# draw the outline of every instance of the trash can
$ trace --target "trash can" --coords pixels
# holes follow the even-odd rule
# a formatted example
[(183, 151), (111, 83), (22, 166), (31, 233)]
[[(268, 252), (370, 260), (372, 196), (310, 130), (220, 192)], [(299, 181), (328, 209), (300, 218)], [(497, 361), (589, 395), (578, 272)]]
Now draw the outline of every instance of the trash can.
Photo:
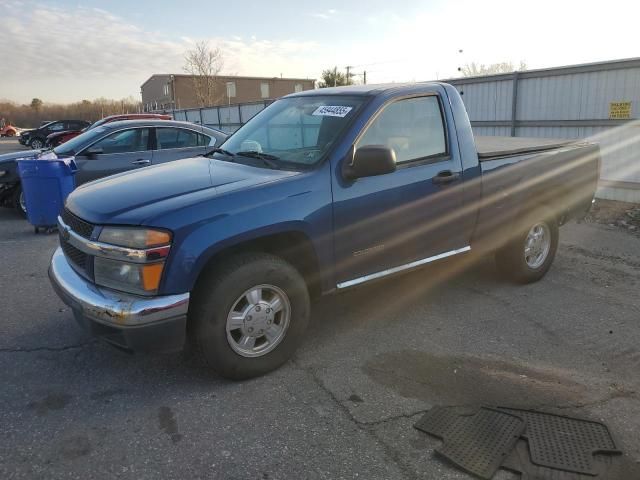
[(17, 159), (18, 169), (25, 200), (28, 220), (35, 228), (35, 234), (42, 228), (49, 232), (53, 231), (57, 224), (57, 218), (63, 208), (65, 199), (75, 188), (75, 174), (77, 167), (73, 158), (65, 159), (44, 159)]

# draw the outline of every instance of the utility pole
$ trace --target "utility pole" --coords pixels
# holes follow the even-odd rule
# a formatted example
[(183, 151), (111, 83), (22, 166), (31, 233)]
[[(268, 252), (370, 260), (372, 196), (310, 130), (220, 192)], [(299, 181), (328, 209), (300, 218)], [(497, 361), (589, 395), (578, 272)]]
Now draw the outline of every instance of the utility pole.
[(459, 49), (457, 53), (461, 55), (458, 57), (460, 61), (460, 65), (457, 69), (460, 74), (463, 75), (462, 73), (463, 69), (463, 53), (464, 53), (463, 49)]
[(170, 77), (172, 89), (172, 104), (173, 110), (175, 113), (176, 105), (175, 86), (175, 76), (172, 74)]
[(345, 67), (346, 71), (346, 83), (347, 85), (351, 85), (353, 84), (351, 79), (356, 76), (362, 76), (363, 78), (363, 84), (367, 84), (367, 74), (366, 70), (361, 73), (352, 73), (352, 68), (353, 70), (354, 66), (347, 66)]

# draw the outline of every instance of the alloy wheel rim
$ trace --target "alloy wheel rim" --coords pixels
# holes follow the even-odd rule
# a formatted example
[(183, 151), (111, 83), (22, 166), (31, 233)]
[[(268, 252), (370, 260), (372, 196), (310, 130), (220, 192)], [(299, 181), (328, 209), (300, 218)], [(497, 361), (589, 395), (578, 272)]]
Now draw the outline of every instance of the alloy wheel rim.
[(290, 323), (291, 311), (290, 301), (283, 290), (273, 285), (262, 284), (250, 288), (237, 298), (227, 316), (226, 329), (228, 343), (233, 351), (244, 357), (260, 357), (272, 351), (283, 341)]
[(534, 225), (529, 231), (525, 240), (524, 251), (524, 256), (526, 264), (532, 269), (536, 269), (542, 266), (546, 260), (550, 250), (551, 240), (551, 233), (547, 224), (542, 222)]
[(26, 203), (24, 195), (24, 191), (21, 191), (19, 197), (18, 202), (19, 200), (19, 205), (21, 209), (25, 214), (27, 210)]

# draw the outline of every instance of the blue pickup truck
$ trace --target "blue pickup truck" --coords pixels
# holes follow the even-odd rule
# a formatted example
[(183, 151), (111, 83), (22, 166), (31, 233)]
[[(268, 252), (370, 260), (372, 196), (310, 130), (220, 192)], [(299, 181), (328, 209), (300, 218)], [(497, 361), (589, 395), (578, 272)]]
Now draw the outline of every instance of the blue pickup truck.
[(599, 174), (599, 150), (596, 145), (549, 140), (487, 137), (474, 139), (466, 110), (456, 89), (442, 82), (332, 88), (296, 93), (276, 101), (207, 155), (113, 176), (81, 186), (71, 194), (59, 219), (60, 247), (54, 252), (49, 271), (51, 282), (63, 301), (71, 306), (77, 320), (99, 337), (128, 350), (177, 351), (191, 344), (207, 364), (225, 377), (239, 379), (261, 375), (283, 364), (303, 339), (310, 315), (310, 299), (364, 284), (454, 256), (494, 253), (500, 271), (521, 284), (541, 279), (550, 267), (558, 245), (558, 227), (572, 217), (587, 211), (592, 203)]

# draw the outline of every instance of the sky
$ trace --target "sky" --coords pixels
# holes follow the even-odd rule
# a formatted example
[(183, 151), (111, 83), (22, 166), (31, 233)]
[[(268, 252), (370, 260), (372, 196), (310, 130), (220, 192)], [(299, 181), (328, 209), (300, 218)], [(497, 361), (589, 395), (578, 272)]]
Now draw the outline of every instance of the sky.
[(351, 65), (357, 74), (366, 70), (368, 83), (435, 80), (460, 76), (456, 68), (468, 63), (525, 62), (528, 68), (540, 68), (640, 56), (637, 23), (640, 13), (640, 2), (629, 0), (590, 1), (554, 0), (408, 0), (393, 3), (387, 0), (306, 2), (302, 0), (245, 1), (185, 0), (0, 0), (0, 98), (27, 104), (35, 96), (47, 102), (68, 102), (102, 97), (119, 99), (131, 96), (140, 100), (140, 85), (153, 73), (182, 73), (185, 52), (201, 39), (224, 51), (224, 74), (319, 78), (323, 69)]

